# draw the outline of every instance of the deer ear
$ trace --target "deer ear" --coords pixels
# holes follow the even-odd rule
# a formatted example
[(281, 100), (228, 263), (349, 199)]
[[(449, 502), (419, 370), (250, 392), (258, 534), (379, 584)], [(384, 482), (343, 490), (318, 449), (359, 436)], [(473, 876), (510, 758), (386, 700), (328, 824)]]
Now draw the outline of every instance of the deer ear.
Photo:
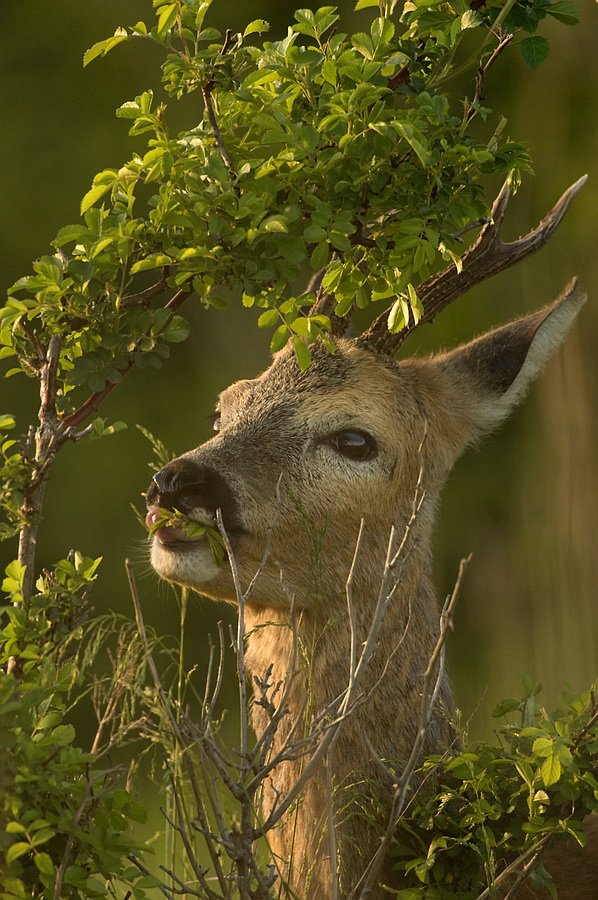
[(488, 333), (473, 341), (435, 359), (439, 371), (451, 381), (451, 394), (459, 392), (458, 406), (467, 408), (471, 416), (470, 426), (472, 431), (469, 438), (474, 438), (497, 427), (506, 418), (550, 356), (560, 346), (587, 297), (574, 280), (554, 303), (531, 314)]

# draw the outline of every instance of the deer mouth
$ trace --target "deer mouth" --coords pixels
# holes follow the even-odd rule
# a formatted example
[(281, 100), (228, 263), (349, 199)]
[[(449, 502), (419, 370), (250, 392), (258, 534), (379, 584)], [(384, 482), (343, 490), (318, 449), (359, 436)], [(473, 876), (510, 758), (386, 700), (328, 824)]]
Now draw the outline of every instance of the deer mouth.
[[(188, 524), (191, 520), (178, 519), (174, 517), (167, 523), (155, 528), (156, 524), (165, 518), (157, 507), (151, 507), (148, 512), (145, 519), (145, 523), (150, 533), (150, 537), (155, 538), (160, 544), (168, 546), (180, 544), (198, 543), (205, 539), (205, 534), (195, 534), (189, 533)], [(214, 527), (215, 523), (211, 521), (209, 524)]]
[[(183, 516), (177, 516), (174, 512), (171, 518), (164, 521), (164, 509), (151, 505), (145, 519), (145, 523), (149, 531), (149, 540), (154, 539), (167, 550), (191, 549), (192, 546), (208, 542), (207, 530), (219, 535), (218, 527), (214, 518), (208, 514), (199, 519)], [(234, 549), (242, 532), (241, 529), (227, 530), (227, 536), (230, 544)], [(156, 528), (158, 522), (165, 522)]]

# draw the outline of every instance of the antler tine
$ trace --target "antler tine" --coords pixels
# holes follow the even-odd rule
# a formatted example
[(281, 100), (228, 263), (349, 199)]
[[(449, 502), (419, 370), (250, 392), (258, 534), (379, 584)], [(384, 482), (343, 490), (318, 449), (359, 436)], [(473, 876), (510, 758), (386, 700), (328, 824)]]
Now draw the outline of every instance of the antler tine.
[(483, 227), (477, 239), (463, 255), (461, 272), (453, 264), (431, 276), (418, 286), (418, 295), (424, 307), (424, 313), (417, 324), (411, 324), (398, 333), (389, 333), (387, 325), (388, 310), (381, 314), (361, 336), (359, 342), (370, 349), (386, 354), (394, 354), (407, 336), (423, 323), (432, 321), (439, 312), (475, 285), (516, 263), (535, 252), (547, 242), (565, 215), (573, 199), (588, 179), (585, 174), (566, 190), (555, 205), (535, 229), (513, 242), (505, 243), (500, 239), (500, 229), (506, 210), (510, 194), (507, 184), (503, 185), (492, 207), (492, 221)]

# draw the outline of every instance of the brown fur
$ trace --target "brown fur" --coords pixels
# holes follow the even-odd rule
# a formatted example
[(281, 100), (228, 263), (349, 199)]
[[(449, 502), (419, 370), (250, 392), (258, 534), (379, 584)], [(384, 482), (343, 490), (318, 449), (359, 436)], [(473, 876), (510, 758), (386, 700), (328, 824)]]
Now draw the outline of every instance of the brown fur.
[[(187, 466), (227, 482), (222, 502), (225, 525), (230, 531), (241, 582), (246, 588), (259, 567), (272, 523), (270, 556), (246, 608), (246, 665), (250, 673), (261, 678), (269, 671), (272, 684), (293, 679), (288, 701), (290, 713), (276, 735), (273, 752), (282, 746), (290, 729), (332, 704), (347, 687), (350, 634), (345, 593), (361, 519), (365, 517), (365, 530), (353, 582), (359, 646), (366, 637), (378, 593), (391, 527), (402, 537), (412, 514), (414, 493), (421, 470), (426, 495), (410, 535), (410, 548), (371, 663), (360, 689), (360, 701), (345, 722), (334, 751), (333, 775), (341, 867), (341, 897), (350, 897), (377, 846), (376, 834), (358, 810), (363, 779), (379, 782), (381, 797), (390, 795), (374, 757), (407, 759), (416, 736), (423, 674), (438, 636), (438, 613), (431, 575), (431, 539), (438, 494), (454, 462), (467, 444), (501, 423), (553, 349), (560, 343), (584, 298), (575, 290), (554, 305), (440, 357), (395, 363), (354, 342), (338, 340), (334, 356), (316, 345), (310, 369), (301, 374), (291, 353), (283, 351), (259, 378), (234, 384), (220, 398), (221, 430), (211, 441), (175, 461), (167, 476)], [(285, 870), (290, 886), (302, 900), (329, 899), (332, 880), (326, 831), (326, 771), (323, 763), (309, 782), (302, 799), (275, 832), (271, 843)], [(154, 540), (152, 561), (159, 574), (217, 599), (235, 602), (235, 589), (228, 565), (217, 568), (204, 543), (172, 546)], [(330, 444), (330, 436), (351, 428), (374, 436), (378, 453), (366, 462), (347, 459)], [(445, 679), (424, 749), (429, 752), (451, 744), (451, 690)], [(297, 779), (305, 760), (280, 763), (265, 788), (263, 817)], [(209, 502), (199, 494), (189, 515), (201, 521), (211, 520), (221, 486)], [(167, 504), (169, 495), (152, 488), (148, 496), (149, 506)], [(257, 734), (267, 725), (265, 714), (257, 705), (252, 714)], [(298, 635), (299, 652), (294, 659), (292, 618)], [(595, 897), (596, 889), (577, 894), (579, 898)], [(370, 896), (387, 897), (380, 886)]]

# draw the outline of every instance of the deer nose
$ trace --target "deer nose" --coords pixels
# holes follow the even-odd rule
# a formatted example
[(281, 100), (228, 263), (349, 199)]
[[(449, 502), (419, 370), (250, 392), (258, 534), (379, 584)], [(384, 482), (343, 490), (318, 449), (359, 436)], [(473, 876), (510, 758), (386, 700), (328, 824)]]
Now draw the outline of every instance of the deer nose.
[(204, 506), (207, 482), (207, 470), (201, 468), (186, 460), (175, 460), (153, 476), (153, 484), (150, 490), (152, 495), (151, 500), (157, 502), (162, 507), (176, 509), (185, 513), (189, 512), (195, 508)]
[(236, 523), (236, 507), (231, 490), (225, 478), (216, 470), (208, 466), (201, 465), (187, 458), (180, 458), (172, 461), (155, 474), (146, 495), (147, 504), (150, 508), (154, 506), (169, 509), (175, 509), (185, 514), (201, 509), (215, 516), (217, 509), (221, 510), (225, 521), (235, 528)]

